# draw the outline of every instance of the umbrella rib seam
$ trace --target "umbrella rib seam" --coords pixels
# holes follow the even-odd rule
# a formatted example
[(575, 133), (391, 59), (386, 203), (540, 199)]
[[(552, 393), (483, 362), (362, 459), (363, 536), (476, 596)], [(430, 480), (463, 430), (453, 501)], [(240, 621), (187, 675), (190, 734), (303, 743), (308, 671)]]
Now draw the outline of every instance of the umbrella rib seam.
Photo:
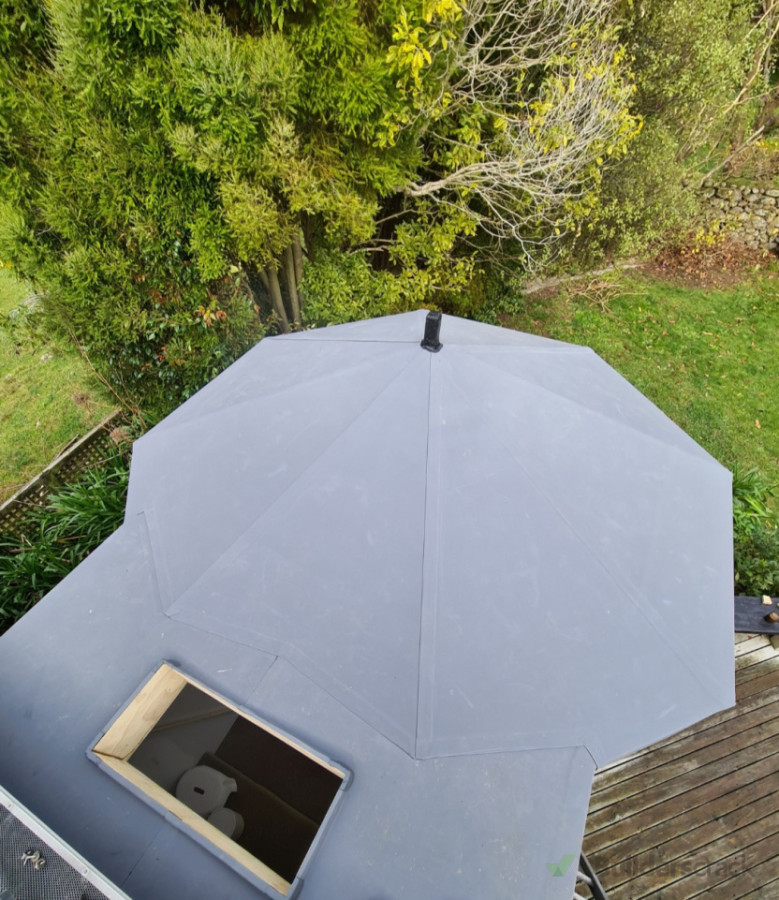
[(423, 509), (422, 551), (421, 555), (420, 600), (417, 661), (417, 689), (414, 746), (414, 756), (418, 759), (419, 745), (419, 733), (421, 704), (423, 639), (425, 595), (425, 566), (427, 547), (428, 502), (428, 488), (430, 476), (430, 432), (432, 385), (432, 366), (433, 360), (431, 354), (428, 365), (427, 427), (425, 457), (425, 489)]

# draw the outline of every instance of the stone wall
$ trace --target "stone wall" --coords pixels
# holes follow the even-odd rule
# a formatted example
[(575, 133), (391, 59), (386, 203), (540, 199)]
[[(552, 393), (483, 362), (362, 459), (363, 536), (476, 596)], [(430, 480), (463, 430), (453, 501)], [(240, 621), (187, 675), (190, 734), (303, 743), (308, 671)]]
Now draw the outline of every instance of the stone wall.
[(710, 184), (705, 187), (703, 194), (711, 209), (713, 222), (728, 230), (735, 237), (750, 247), (776, 252), (779, 247), (779, 190), (765, 188)]

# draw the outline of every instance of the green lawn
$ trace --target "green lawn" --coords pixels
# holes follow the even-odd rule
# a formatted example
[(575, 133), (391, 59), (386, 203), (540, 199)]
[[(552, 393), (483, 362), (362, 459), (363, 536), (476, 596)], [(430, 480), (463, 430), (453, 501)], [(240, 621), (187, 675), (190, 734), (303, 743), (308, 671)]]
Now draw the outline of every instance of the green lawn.
[(758, 467), (769, 480), (779, 480), (779, 276), (771, 270), (753, 275), (738, 286), (726, 290), (688, 289), (640, 276), (616, 277), (607, 289), (578, 295), (570, 288), (548, 299), (516, 297), (502, 323), (519, 329), (590, 346), (726, 466)]
[(47, 340), (24, 326), (26, 298), (30, 295), (30, 289), (15, 279), (8, 269), (0, 268), (0, 503), (33, 477), (73, 439), (84, 434), (115, 408), (116, 404), (79, 355), (64, 342)]

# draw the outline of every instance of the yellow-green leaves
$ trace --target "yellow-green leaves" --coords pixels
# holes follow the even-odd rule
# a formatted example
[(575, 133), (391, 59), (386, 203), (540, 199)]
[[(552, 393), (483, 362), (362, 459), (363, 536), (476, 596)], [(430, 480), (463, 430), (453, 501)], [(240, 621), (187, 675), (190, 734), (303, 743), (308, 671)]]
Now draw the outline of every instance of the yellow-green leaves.
[(451, 41), (457, 37), (457, 28), (462, 16), (462, 6), (455, 0), (426, 0), (420, 14), (409, 14), (405, 8), (401, 8), (399, 16), (393, 27), (393, 41), (386, 58), (391, 70), (397, 77), (397, 86), (403, 93), (415, 95), (418, 103), (422, 98), (418, 95), (423, 91), (423, 76), (432, 65), (434, 51), (447, 51)]
[(427, 33), (422, 26), (414, 26), (410, 23), (406, 13), (403, 9), (393, 31), (393, 43), (388, 52), (387, 61), (391, 67), (398, 75), (398, 87), (404, 88), (404, 83), (407, 79), (417, 88), (421, 87), (421, 74), (423, 69), (433, 61), (426, 44)]

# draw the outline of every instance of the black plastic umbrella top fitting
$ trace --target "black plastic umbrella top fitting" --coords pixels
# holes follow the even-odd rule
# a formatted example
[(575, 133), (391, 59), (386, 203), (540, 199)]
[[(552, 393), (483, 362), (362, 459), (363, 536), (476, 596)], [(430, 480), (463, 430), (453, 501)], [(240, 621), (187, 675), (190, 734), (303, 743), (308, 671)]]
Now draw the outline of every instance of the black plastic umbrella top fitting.
[(421, 347), (431, 352), (438, 352), (443, 346), (439, 340), (440, 331), (442, 319), (442, 313), (439, 311), (432, 311), (427, 314), (425, 322), (425, 328), (423, 340), (421, 342)]

